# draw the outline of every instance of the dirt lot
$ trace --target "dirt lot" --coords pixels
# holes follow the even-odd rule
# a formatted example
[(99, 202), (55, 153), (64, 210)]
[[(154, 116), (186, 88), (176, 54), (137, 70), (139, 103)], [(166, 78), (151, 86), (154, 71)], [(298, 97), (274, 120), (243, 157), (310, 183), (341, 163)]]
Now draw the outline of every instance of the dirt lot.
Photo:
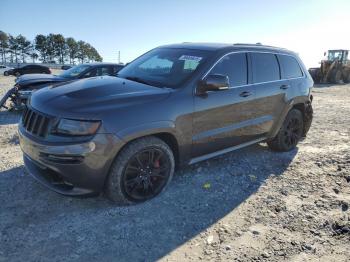
[[(314, 102), (315, 118), (308, 137), (299, 145), (298, 149), (288, 153), (273, 153), (263, 143), (214, 159), (178, 171), (168, 190), (159, 197), (144, 204), (128, 207), (115, 207), (102, 197), (84, 199), (64, 197), (50, 191), (40, 185), (24, 172), (16, 128), (19, 114), (0, 111), (0, 118), (0, 261), (69, 261), (73, 260), (88, 261), (152, 261), (160, 259), (166, 261), (284, 261), (349, 261), (350, 251), (350, 85), (336, 86), (323, 86), (314, 89)], [(13, 84), (13, 77), (0, 77), (0, 96)]]

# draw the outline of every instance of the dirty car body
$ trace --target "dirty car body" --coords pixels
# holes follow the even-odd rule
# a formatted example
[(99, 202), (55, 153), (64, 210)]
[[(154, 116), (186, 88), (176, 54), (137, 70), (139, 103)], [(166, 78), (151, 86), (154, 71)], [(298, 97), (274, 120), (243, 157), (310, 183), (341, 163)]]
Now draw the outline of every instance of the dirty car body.
[[(256, 143), (273, 140), (278, 134), (291, 110), (298, 110), (303, 117), (300, 136), (305, 136), (311, 124), (312, 116), (311, 97), (312, 80), (305, 67), (296, 54), (283, 49), (260, 45), (194, 44), (179, 44), (160, 47), (152, 50), (129, 64), (120, 72), (117, 78), (105, 76), (75, 81), (58, 87), (47, 87), (34, 93), (19, 125), (20, 144), (24, 154), (25, 166), (33, 176), (46, 186), (59, 193), (69, 195), (77, 195), (98, 193), (104, 190), (110, 178), (122, 163), (127, 153), (139, 147), (140, 143), (147, 144), (147, 138), (152, 137), (155, 150), (166, 152), (169, 147), (177, 166), (191, 164)], [(290, 75), (291, 69), (283, 65), (291, 59), (295, 66), (296, 76)], [(264, 71), (266, 60), (276, 64), (276, 69)], [(130, 202), (139, 201), (127, 193), (127, 188), (120, 190)], [(160, 72), (159, 66), (153, 68), (151, 63), (159, 63), (159, 58), (163, 67)], [(174, 78), (172, 70), (180, 70), (182, 74), (176, 73)], [(153, 165), (159, 168), (159, 161), (154, 161)], [(265, 75), (273, 75), (273, 79), (268, 79)], [(153, 148), (152, 144), (143, 148)], [(144, 187), (147, 180), (142, 180)], [(231, 63), (235, 70), (231, 71)]]

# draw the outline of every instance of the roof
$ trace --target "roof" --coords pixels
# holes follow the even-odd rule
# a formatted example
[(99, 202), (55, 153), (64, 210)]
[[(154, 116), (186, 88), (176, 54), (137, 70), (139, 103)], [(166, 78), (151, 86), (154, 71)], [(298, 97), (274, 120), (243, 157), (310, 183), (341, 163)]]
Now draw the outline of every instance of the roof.
[(165, 48), (178, 48), (191, 49), (208, 50), (217, 51), (222, 49), (235, 50), (240, 50), (244, 49), (249, 50), (267, 50), (280, 51), (288, 53), (295, 53), (291, 51), (283, 48), (265, 45), (263, 45), (259, 43), (254, 44), (244, 43), (229, 44), (227, 43), (201, 43), (183, 42), (185, 43), (166, 45), (160, 47)]
[(122, 64), (115, 63), (105, 62), (95, 62), (91, 63), (84, 63), (84, 65), (96, 66), (101, 65), (118, 65), (122, 66)]

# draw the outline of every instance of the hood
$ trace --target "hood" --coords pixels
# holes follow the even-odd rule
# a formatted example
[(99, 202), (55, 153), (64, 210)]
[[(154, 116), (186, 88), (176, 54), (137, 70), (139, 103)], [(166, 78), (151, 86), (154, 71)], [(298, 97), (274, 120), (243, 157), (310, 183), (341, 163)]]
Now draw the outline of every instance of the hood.
[(18, 89), (24, 89), (30, 86), (40, 85), (41, 84), (54, 83), (66, 81), (69, 81), (70, 79), (54, 75), (48, 74), (26, 74), (21, 76), (16, 79), (16, 83), (20, 88)]
[(74, 117), (83, 118), (91, 118), (96, 117), (106, 112), (120, 108), (124, 108), (154, 101), (165, 98), (170, 94), (170, 90), (165, 88), (159, 88), (116, 77), (106, 76), (78, 80), (73, 82), (61, 84), (41, 89), (33, 93), (30, 103), (32, 107), (44, 113), (54, 116)]

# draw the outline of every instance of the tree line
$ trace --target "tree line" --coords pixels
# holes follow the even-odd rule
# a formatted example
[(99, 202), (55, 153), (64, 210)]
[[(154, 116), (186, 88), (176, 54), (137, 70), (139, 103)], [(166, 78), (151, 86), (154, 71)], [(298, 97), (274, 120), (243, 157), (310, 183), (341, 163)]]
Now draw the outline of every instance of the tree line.
[(38, 34), (33, 41), (28, 40), (25, 36), (21, 35), (15, 36), (6, 33), (0, 30), (0, 45), (1, 59), (3, 64), (9, 63), (26, 63), (28, 60), (34, 63), (38, 60), (44, 63), (55, 63), (66, 64), (64, 63), (74, 64), (77, 62), (81, 63), (90, 62), (101, 62), (102, 58), (96, 49), (88, 43), (80, 40), (78, 41), (71, 37), (66, 38), (61, 34), (47, 34), (49, 35)]

